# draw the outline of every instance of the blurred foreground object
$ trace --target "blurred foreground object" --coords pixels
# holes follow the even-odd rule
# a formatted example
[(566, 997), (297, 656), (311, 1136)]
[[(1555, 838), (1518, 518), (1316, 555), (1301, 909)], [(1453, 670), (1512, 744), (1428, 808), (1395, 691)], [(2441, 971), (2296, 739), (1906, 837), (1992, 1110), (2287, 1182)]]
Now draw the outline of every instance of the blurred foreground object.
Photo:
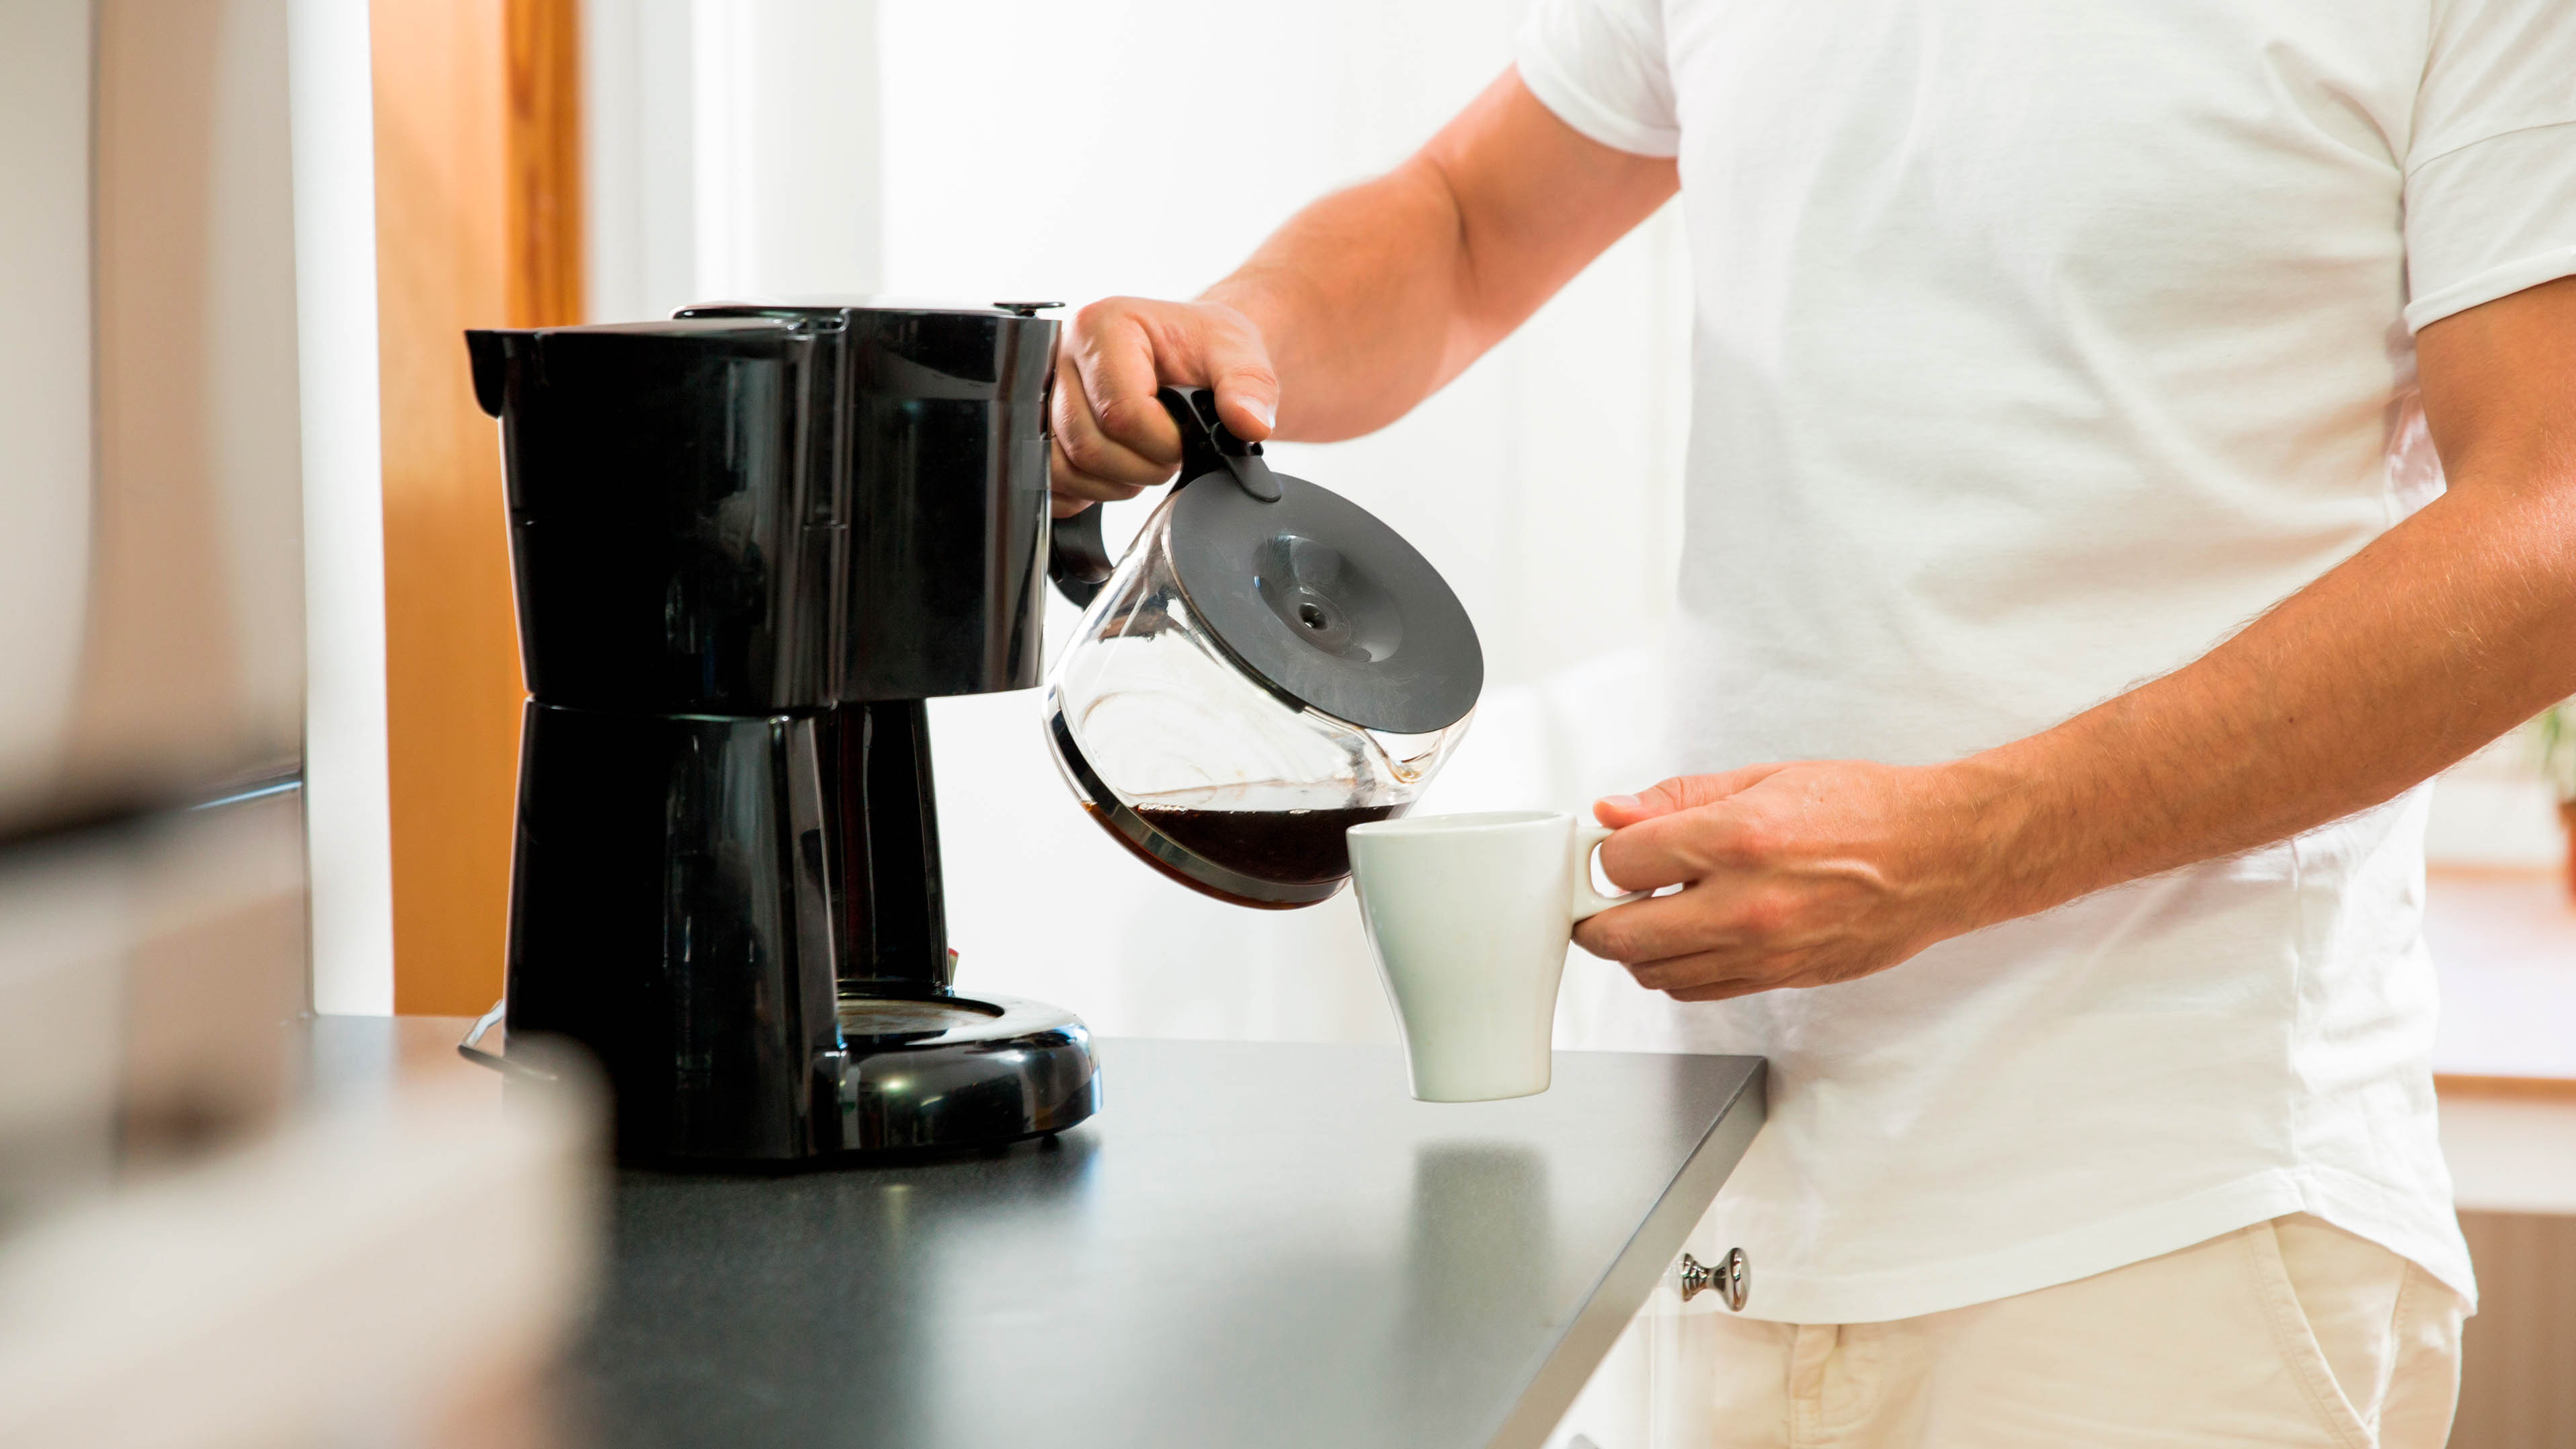
[(0, 845), (0, 1014), (21, 1026), (23, 1041), (0, 1058), (0, 1234), (15, 1230), (22, 1217), (161, 1171), (274, 1127), (295, 1086), (288, 1032), (305, 1008), (304, 872), (301, 804), (291, 787), (235, 804), (97, 820)]
[[(374, 412), (330, 385), (328, 359), (374, 350), (372, 306), (312, 307), (332, 258), (375, 244), (317, 219), (371, 211), (361, 185), (307, 153), (347, 121), (306, 109), (333, 58), (314, 42), (366, 41), (349, 7), (273, 0), (8, 0), (0, 19), (0, 298), (14, 328), (0, 368), (0, 911), (0, 1011), (17, 1036), (0, 1060), (0, 1445), (391, 1446), (530, 1442), (543, 1423), (526, 1408), (588, 1271), (590, 1100), (582, 1091), (501, 1112), (498, 1087), (446, 1051), (436, 1072), (379, 1071), (366, 1092), (313, 1092), (304, 739), (310, 727), (338, 742), (315, 843), (342, 890), (325, 904), (339, 975), (365, 985), (387, 969), (365, 925), (382, 901), (383, 806), (380, 666), (364, 646), (377, 607)], [(359, 580), (345, 595), (317, 594), (319, 698), (355, 707), (305, 714), (306, 544), (328, 578)], [(305, 537), (306, 504), (345, 526)]]
[(553, 1442), (543, 1379), (591, 1273), (586, 1114), (558, 1101), (497, 1114), (488, 1086), (449, 1078), (293, 1121), (261, 1143), (36, 1225), (0, 1245), (0, 1441), (29, 1447), (540, 1444)]
[(498, 1083), (446, 1052), (334, 1073), (324, 1048), (354, 1032), (394, 1039), (401, 1025), (385, 1019), (305, 1020), (301, 805), (290, 788), (239, 803), (97, 824), (0, 848), (0, 1012), (22, 1026), (22, 1042), (0, 1060), (0, 1442), (13, 1446), (417, 1446), (551, 1443), (542, 1385), (591, 1273), (597, 1104), (583, 1072), (555, 1093), (515, 1092), (504, 1113)]

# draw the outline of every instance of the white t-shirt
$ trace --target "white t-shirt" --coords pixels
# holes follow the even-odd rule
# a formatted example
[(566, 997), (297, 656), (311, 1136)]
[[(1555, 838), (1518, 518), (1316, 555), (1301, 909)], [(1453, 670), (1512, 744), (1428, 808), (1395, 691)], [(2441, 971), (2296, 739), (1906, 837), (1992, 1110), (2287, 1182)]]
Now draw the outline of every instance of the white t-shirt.
[[(2204, 653), (2258, 612), (2337, 565), (2440, 489), (2414, 397), (2412, 328), (2576, 270), (2576, 4), (2566, 0), (1804, 0), (1537, 0), (1518, 49), (1521, 77), (1555, 114), (1610, 147), (1678, 159), (1696, 279), (1694, 418), (1673, 674), (1675, 766), (1690, 773), (1799, 757), (1939, 762), (2035, 732)], [(1893, 970), (1843, 985), (1688, 1007), (1625, 986), (1630, 1028), (1606, 1044), (1757, 1053), (1771, 1060), (1772, 1119), (1719, 1201), (1715, 1221), (1752, 1259), (1756, 1317), (1853, 1323), (1919, 1315), (2080, 1278), (2294, 1210), (2318, 1214), (2474, 1291), (2436, 1137), (2429, 1059), (2436, 989), (2421, 936), (2421, 792), (2275, 847), (2113, 890), (1946, 943)]]

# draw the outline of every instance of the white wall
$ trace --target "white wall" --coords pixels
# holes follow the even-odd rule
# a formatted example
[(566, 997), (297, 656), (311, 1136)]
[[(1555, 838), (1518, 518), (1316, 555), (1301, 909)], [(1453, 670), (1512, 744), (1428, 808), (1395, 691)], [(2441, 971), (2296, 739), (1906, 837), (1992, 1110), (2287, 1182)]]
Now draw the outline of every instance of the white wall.
[(54, 774), (74, 706), (86, 611), (91, 498), (90, 139), (91, 14), (88, 0), (9, 0), (0, 10), (0, 203), (0, 316), (8, 319), (8, 344), (0, 347), (0, 566), (0, 761), (0, 798), (39, 787)]
[(370, 42), (366, 6), (344, 0), (289, 0), (288, 60), (303, 490), (306, 699), (305, 761), (314, 1006), (325, 1013), (390, 1014), (394, 1001), (385, 681), (384, 592)]
[(2446, 771), (2435, 786), (2427, 827), (2427, 855), (2433, 865), (2491, 869), (2550, 869), (2563, 861), (2570, 846), (2557, 813), (2555, 788), (2537, 769), (2534, 746), (2526, 731), (2516, 731)]

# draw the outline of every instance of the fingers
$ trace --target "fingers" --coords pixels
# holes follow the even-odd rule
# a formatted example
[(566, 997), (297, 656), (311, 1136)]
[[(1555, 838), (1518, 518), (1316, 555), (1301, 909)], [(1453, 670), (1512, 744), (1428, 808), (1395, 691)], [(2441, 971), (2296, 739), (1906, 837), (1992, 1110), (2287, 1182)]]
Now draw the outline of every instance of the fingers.
[(1813, 984), (1800, 979), (1804, 953), (1776, 953), (1744, 947), (1728, 947), (1680, 954), (1652, 960), (1620, 963), (1639, 987), (1662, 992), (1677, 1001), (1707, 1001), (1724, 1000), (1787, 986)]
[(1261, 335), (1241, 313), (1220, 304), (1163, 302), (1110, 297), (1079, 310), (1060, 347), (1052, 419), (1055, 438), (1054, 484), (1061, 506), (1120, 499), (1170, 478), (1181, 453), (1179, 429), (1156, 396), (1164, 384), (1213, 387), (1219, 417), (1238, 435), (1257, 441), (1273, 434), (1280, 389)]
[(1072, 467), (1058, 444), (1051, 451), (1051, 517), (1059, 519), (1070, 517), (1101, 503), (1120, 501), (1142, 492), (1139, 487), (1091, 477)]
[(1155, 457), (1110, 434), (1093, 397), (1093, 385), (1070, 350), (1059, 358), (1053, 412), (1053, 482), (1057, 494), (1090, 501), (1112, 501), (1134, 496), (1143, 486), (1160, 483), (1170, 476), (1180, 453), (1177, 429), (1154, 399), (1150, 384), (1144, 396), (1169, 435), (1167, 453)]
[(1655, 959), (1620, 963), (1641, 988), (1659, 991), (1678, 1001), (1719, 1001), (1785, 987), (1823, 984), (1806, 978), (1811, 954), (1803, 950), (1779, 951), (1752, 945), (1733, 945), (1687, 952)]
[(1669, 778), (1636, 795), (1611, 795), (1595, 802), (1594, 814), (1599, 822), (1616, 830), (1650, 819), (1705, 805), (1738, 793), (1785, 767), (1780, 764), (1761, 764), (1713, 774)]
[(1749, 943), (1758, 938), (1765, 923), (1759, 910), (1742, 910), (1746, 902), (1730, 898), (1738, 894), (1719, 882), (1695, 882), (1682, 891), (1604, 910), (1575, 926), (1574, 941), (1592, 955), (1633, 965)]
[(1280, 389), (1265, 349), (1247, 321), (1240, 327), (1213, 328), (1207, 339), (1203, 366), (1213, 388), (1220, 417), (1237, 436), (1254, 441), (1268, 438), (1274, 429)]
[(1756, 980), (1733, 980), (1714, 984), (1668, 990), (1665, 994), (1676, 1002), (1708, 1002), (1728, 1000), (1776, 988), (1771, 984)]
[(1204, 385), (1214, 391), (1219, 418), (1238, 436), (1255, 441), (1268, 438), (1274, 430), (1281, 389), (1264, 339), (1246, 316), (1231, 307), (1212, 302), (1144, 304), (1136, 315), (1150, 339), (1160, 382), (1180, 386)]
[(1679, 813), (1654, 816), (1618, 829), (1598, 850), (1603, 873), (1622, 890), (1649, 890), (1726, 874), (1739, 874), (1765, 859), (1770, 849), (1766, 826), (1753, 809), (1720, 801)]

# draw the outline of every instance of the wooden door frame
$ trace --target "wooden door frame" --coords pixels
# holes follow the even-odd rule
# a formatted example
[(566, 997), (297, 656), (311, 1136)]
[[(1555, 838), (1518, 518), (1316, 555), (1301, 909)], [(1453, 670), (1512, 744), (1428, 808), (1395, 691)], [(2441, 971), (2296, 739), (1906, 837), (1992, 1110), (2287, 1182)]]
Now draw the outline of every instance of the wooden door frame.
[(579, 0), (371, 0), (376, 162), (386, 601), (387, 741), (397, 1013), (477, 1014), (501, 994), (519, 726), (523, 702), (495, 424), (476, 407), (461, 333), (469, 327), (562, 325), (583, 319)]

